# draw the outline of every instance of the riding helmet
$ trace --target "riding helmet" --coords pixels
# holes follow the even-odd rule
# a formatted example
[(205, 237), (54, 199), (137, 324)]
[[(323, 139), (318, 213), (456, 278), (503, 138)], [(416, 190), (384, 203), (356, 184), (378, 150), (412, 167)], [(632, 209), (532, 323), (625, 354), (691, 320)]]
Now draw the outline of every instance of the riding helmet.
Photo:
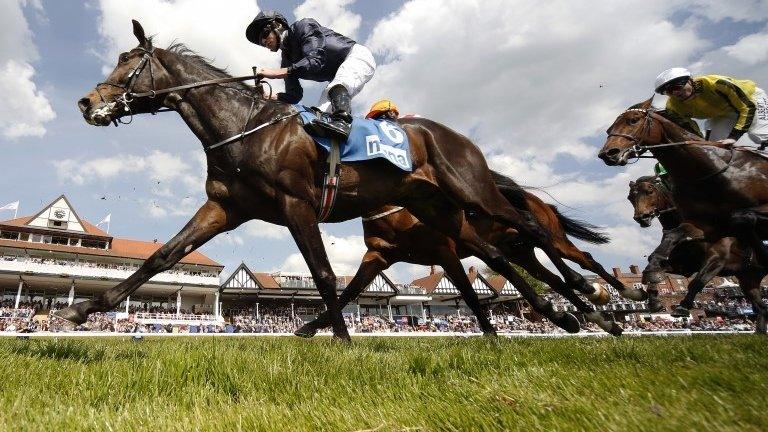
[(276, 22), (282, 24), (284, 29), (289, 29), (289, 23), (283, 15), (275, 11), (261, 11), (248, 26), (246, 30), (246, 38), (253, 43), (259, 45), (261, 41), (260, 40), (263, 29), (268, 25)]
[(662, 72), (656, 77), (655, 84), (655, 91), (660, 94), (663, 94), (666, 86), (671, 83), (681, 80), (685, 80), (690, 79), (691, 73), (688, 69), (680, 67), (675, 67), (666, 70)]

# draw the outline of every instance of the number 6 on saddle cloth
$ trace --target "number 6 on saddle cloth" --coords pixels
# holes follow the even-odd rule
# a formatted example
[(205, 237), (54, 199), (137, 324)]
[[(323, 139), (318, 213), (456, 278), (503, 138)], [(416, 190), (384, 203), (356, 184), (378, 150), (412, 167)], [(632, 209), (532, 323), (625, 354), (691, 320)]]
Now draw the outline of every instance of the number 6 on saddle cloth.
[(354, 118), (349, 138), (346, 142), (339, 142), (335, 139), (327, 137), (313, 125), (313, 121), (319, 117), (329, 115), (304, 106), (294, 105), (298, 112), (307, 131), (317, 144), (328, 152), (327, 167), (323, 183), (323, 190), (318, 218), (321, 223), (330, 215), (337, 193), (339, 170), (338, 163), (343, 162), (356, 162), (370, 160), (376, 158), (383, 158), (402, 170), (408, 172), (412, 172), (412, 161), (409, 143), (406, 133), (397, 123), (387, 120), (381, 120)]

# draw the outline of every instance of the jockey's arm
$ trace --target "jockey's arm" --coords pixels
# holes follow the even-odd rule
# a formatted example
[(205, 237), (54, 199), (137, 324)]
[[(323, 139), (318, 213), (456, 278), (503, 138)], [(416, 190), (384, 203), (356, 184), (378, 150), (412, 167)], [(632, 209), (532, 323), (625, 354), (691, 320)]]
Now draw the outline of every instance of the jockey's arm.
[(728, 104), (735, 109), (738, 116), (736, 123), (728, 137), (730, 139), (738, 140), (750, 128), (755, 114), (756, 108), (755, 104), (746, 94), (743, 89), (728, 80), (720, 79), (715, 82), (716, 90), (723, 98), (727, 100)]
[(286, 78), (289, 74), (289, 69), (286, 67), (278, 69), (260, 69), (259, 74), (265, 78), (274, 79)]

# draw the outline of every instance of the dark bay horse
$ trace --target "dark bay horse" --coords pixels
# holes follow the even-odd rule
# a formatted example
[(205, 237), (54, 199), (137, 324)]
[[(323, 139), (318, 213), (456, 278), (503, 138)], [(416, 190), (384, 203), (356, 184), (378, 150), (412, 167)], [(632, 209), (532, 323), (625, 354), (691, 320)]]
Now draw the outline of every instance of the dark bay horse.
[[(676, 316), (689, 316), (695, 297), (714, 276), (736, 276), (745, 296), (749, 299), (757, 318), (756, 325), (756, 333), (766, 333), (766, 322), (768, 318), (768, 309), (762, 301), (760, 283), (768, 273), (768, 269), (756, 263), (749, 248), (744, 248), (735, 237), (725, 237), (714, 243), (699, 241), (681, 242), (672, 250), (667, 260), (663, 263), (665, 271), (690, 277), (695, 274), (688, 287), (688, 292), (680, 304), (672, 314)], [(631, 183), (628, 198), (635, 210), (634, 218), (642, 227), (649, 227), (653, 218), (657, 217), (665, 231), (676, 228), (682, 221), (672, 199), (670, 191), (654, 176), (644, 176)]]
[[(321, 193), (320, 182), (324, 154), (304, 130), (291, 105), (253, 97), (253, 88), (239, 83), (190, 88), (193, 83), (231, 77), (179, 44), (166, 49), (155, 48), (139, 23), (134, 21), (134, 34), (139, 42), (138, 47), (121, 54), (117, 65), (107, 79), (79, 101), (78, 105), (88, 124), (105, 126), (127, 115), (154, 112), (164, 108), (176, 111), (202, 143), (207, 157), (206, 202), (178, 234), (146, 260), (134, 274), (96, 299), (79, 303), (58, 312), (57, 316), (75, 323), (83, 323), (89, 313), (111, 310), (154, 275), (170, 268), (184, 256), (223, 231), (230, 230), (251, 219), (259, 219), (288, 227), (305, 260), (331, 316), (334, 336), (348, 341), (349, 336), (338, 306), (335, 288), (336, 280), (320, 236), (317, 214)], [(578, 320), (571, 314), (554, 311), (552, 304), (535, 293), (497, 248), (484, 241), (464, 220), (464, 210), (471, 212), (480, 220), (499, 222), (515, 230), (545, 252), (571, 287), (588, 292), (594, 291), (585, 279), (567, 266), (552, 245), (548, 234), (531, 218), (516, 211), (497, 189), (480, 150), (465, 137), (436, 122), (421, 117), (401, 121), (412, 150), (413, 172), (405, 173), (385, 162), (343, 164), (336, 207), (327, 221), (337, 222), (356, 218), (390, 204), (406, 207), (423, 222), (469, 248), (472, 253), (533, 298), (532, 307), (562, 328), (578, 331)], [(211, 147), (258, 125), (265, 126), (252, 134), (215, 149)]]
[(622, 112), (608, 130), (608, 139), (598, 155), (607, 165), (615, 166), (622, 165), (648, 151), (666, 167), (673, 185), (672, 197), (683, 220), (677, 228), (666, 232), (659, 247), (649, 256), (649, 264), (644, 273), (644, 282), (653, 283), (661, 280), (663, 262), (678, 243), (690, 239), (700, 239), (714, 243), (725, 237), (737, 237), (742, 244), (751, 247), (761, 265), (768, 265), (768, 252), (761, 240), (768, 237), (768, 160), (752, 153), (708, 142), (654, 111), (650, 100)]
[[(470, 255), (469, 251), (440, 233), (423, 224), (406, 209), (388, 206), (363, 219), (365, 242), (368, 249), (357, 272), (339, 297), (342, 307), (359, 296), (380, 272), (399, 262), (426, 265), (440, 265), (452, 281), (465, 272), (459, 260)], [(590, 225), (567, 218), (554, 207), (545, 203), (534, 195), (525, 191), (509, 178), (494, 172), (496, 183), (503, 195), (518, 209), (530, 212), (541, 226), (552, 233), (555, 247), (565, 258), (577, 263), (583, 268), (601, 275), (622, 293), (626, 290), (623, 284), (610, 274), (587, 253), (580, 250), (567, 238), (566, 233), (594, 244), (608, 243), (608, 238), (592, 229)], [(545, 282), (575, 305), (588, 321), (595, 323), (605, 331), (615, 335), (621, 334), (622, 330), (618, 324), (605, 318), (582, 300), (537, 260), (532, 246), (522, 241), (517, 233), (499, 224), (483, 225), (470, 216), (467, 220), (484, 239), (499, 248), (509, 260), (525, 269), (535, 278)], [(306, 324), (295, 333), (301, 336), (311, 337), (320, 329), (330, 326), (331, 322), (326, 312), (316, 319)], [(478, 301), (476, 294), (457, 287), (469, 307), (476, 314), (482, 329), (485, 312)], [(595, 293), (586, 297), (595, 304), (606, 304), (610, 299), (608, 291), (598, 285)]]

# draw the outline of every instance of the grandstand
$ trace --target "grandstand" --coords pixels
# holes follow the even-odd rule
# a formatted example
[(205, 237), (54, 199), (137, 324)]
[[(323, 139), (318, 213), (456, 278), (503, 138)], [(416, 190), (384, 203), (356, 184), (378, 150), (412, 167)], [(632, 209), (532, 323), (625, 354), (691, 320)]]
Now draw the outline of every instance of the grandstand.
[[(162, 243), (114, 237), (81, 218), (65, 196), (61, 195), (34, 214), (0, 222), (0, 292), (3, 303), (17, 310), (23, 304), (32, 305), (36, 315), (46, 318), (50, 311), (83, 300), (92, 298), (121, 282), (134, 272)], [(134, 313), (137, 320), (167, 323), (182, 323), (190, 321), (221, 322), (219, 310), (219, 276), (224, 266), (198, 252), (193, 252), (171, 269), (154, 277), (130, 297), (117, 312), (116, 318), (122, 318)]]

